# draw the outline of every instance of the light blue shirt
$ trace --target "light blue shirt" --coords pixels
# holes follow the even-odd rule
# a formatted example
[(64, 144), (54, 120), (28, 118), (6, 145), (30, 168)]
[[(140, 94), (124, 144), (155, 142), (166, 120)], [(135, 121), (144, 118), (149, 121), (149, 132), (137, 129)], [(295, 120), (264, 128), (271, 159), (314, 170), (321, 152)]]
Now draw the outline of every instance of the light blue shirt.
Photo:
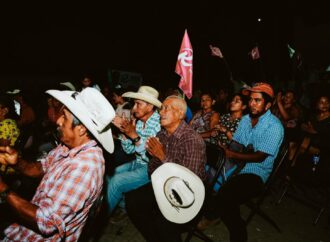
[(147, 164), (149, 160), (145, 147), (146, 140), (150, 137), (155, 137), (156, 135), (160, 130), (161, 129), (160, 124), (160, 116), (159, 114), (156, 110), (149, 118), (145, 123), (140, 120), (139, 119), (136, 123), (136, 131), (138, 135), (141, 139), (138, 145), (134, 145), (130, 139), (125, 139), (120, 136), (119, 137), (120, 140), (124, 151), (128, 154), (130, 154), (135, 153), (136, 157), (136, 162), (141, 163)]
[(251, 119), (249, 115), (244, 115), (232, 139), (245, 146), (252, 145), (255, 152), (258, 151), (268, 154), (267, 158), (263, 161), (258, 163), (256, 162), (250, 162), (246, 163), (245, 167), (240, 171), (240, 174), (244, 174), (248, 173), (257, 175), (262, 178), (265, 183), (273, 168), (273, 164), (276, 157), (278, 153), (284, 137), (284, 129), (279, 119), (276, 117), (268, 110), (267, 112), (260, 117), (257, 124), (253, 128), (252, 126)]

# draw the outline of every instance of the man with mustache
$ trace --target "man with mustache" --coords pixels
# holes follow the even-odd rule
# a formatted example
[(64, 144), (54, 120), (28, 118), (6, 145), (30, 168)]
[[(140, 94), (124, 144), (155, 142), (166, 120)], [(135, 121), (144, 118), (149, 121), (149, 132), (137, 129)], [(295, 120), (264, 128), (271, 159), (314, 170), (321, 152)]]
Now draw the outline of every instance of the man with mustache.
[(238, 242), (247, 241), (247, 234), (245, 221), (240, 217), (240, 205), (259, 194), (262, 190), (264, 185), (272, 170), (275, 159), (279, 151), (284, 135), (284, 129), (279, 119), (270, 112), (274, 95), (272, 87), (266, 83), (256, 83), (253, 87), (248, 89), (250, 98), (249, 103), (250, 113), (242, 117), (242, 119), (232, 139), (250, 150), (246, 153), (233, 151), (225, 148), (226, 157), (235, 160), (235, 162), (246, 162), (245, 166), (234, 176), (228, 179), (228, 181), (221, 186), (219, 191), (216, 196), (211, 198), (208, 202), (205, 217), (198, 223), (198, 229), (203, 230), (216, 222), (219, 216), (229, 230), (231, 242)]
[[(127, 92), (122, 95), (122, 97), (130, 98), (134, 100), (134, 105), (131, 111), (133, 116), (131, 120), (129, 120), (124, 117), (115, 116), (113, 123), (121, 132), (119, 136), (123, 150), (128, 154), (135, 154), (135, 159), (132, 161), (121, 165), (117, 167), (112, 175), (107, 177), (107, 195), (108, 209), (110, 213), (113, 213), (119, 203), (123, 200), (124, 194), (141, 186), (149, 182), (148, 171), (147, 173), (149, 159), (145, 147), (145, 143), (147, 138), (156, 136), (160, 129), (159, 116), (157, 109), (161, 107), (161, 103), (158, 99), (159, 94), (157, 90), (149, 86), (141, 86), (137, 92)], [(120, 209), (118, 213), (114, 213), (110, 222), (116, 223), (126, 216), (126, 213), (124, 209)], [(120, 207), (125, 207), (122, 202)]]
[(12, 190), (0, 179), (0, 202), (5, 203), (17, 214), (19, 223), (13, 223), (3, 231), (3, 241), (77, 241), (86, 222), (90, 209), (101, 193), (103, 185), (104, 167), (104, 161), (103, 152), (98, 142), (109, 152), (113, 153), (113, 143), (111, 129), (108, 127), (115, 115), (115, 111), (103, 95), (95, 89), (87, 88), (80, 92), (51, 90), (46, 91), (63, 104), (62, 113), (57, 120), (58, 129), (61, 143), (39, 162), (29, 162), (20, 157), (17, 151), (8, 146), (0, 146), (0, 163), (11, 166), (24, 175), (42, 179), (31, 201), (25, 200)]
[[(189, 169), (204, 180), (205, 176), (205, 167), (206, 159), (205, 144), (202, 138), (184, 121), (187, 105), (183, 99), (177, 96), (169, 96), (163, 101), (160, 113), (160, 121), (162, 129), (156, 137), (152, 137), (147, 140), (146, 147), (147, 151), (152, 157), (149, 162), (148, 172), (150, 176), (158, 167), (167, 162), (171, 162), (176, 163)], [(169, 221), (163, 216), (158, 207), (151, 182), (137, 189), (126, 194), (126, 206), (129, 217), (133, 223), (147, 241), (171, 242), (180, 241), (180, 225)]]

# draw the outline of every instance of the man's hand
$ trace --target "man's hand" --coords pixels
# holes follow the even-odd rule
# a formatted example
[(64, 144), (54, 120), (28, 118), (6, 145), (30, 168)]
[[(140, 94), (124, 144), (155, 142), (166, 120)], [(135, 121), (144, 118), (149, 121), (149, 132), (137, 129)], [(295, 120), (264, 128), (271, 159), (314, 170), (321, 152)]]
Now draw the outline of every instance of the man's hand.
[(282, 92), (278, 92), (277, 96), (276, 97), (276, 101), (278, 104), (282, 104)]
[(163, 146), (158, 139), (159, 138), (153, 137), (151, 137), (147, 139), (146, 144), (146, 148), (150, 155), (157, 158), (161, 161), (163, 161), (164, 160), (166, 156), (165, 154), (165, 150)]
[(139, 135), (136, 132), (136, 119), (130, 120), (124, 119), (121, 125), (120, 130), (123, 133), (128, 137), (132, 139), (137, 137)]
[(122, 117), (116, 115), (112, 122), (116, 127), (120, 129), (123, 119)]
[(116, 116), (112, 122), (120, 131), (128, 137), (132, 139), (136, 138), (138, 135), (136, 132), (136, 119), (133, 119), (129, 120), (124, 117), (122, 117)]
[(8, 146), (0, 146), (0, 163), (6, 165), (15, 165), (17, 163), (18, 157), (18, 152), (12, 148)]

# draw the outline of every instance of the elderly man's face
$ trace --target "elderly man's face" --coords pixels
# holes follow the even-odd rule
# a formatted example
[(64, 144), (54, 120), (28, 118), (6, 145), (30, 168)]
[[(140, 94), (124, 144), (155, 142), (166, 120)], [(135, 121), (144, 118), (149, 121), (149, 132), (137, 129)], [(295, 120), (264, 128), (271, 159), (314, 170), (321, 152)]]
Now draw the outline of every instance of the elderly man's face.
[(58, 127), (57, 129), (61, 142), (63, 143), (70, 148), (76, 147), (75, 146), (76, 141), (79, 137), (79, 125), (74, 127), (73, 126), (73, 116), (71, 112), (67, 109), (64, 106), (62, 115), (58, 118), (57, 123)]
[(141, 100), (136, 100), (138, 99), (134, 100), (134, 105), (132, 109), (132, 112), (134, 116), (138, 119), (142, 119), (150, 114), (150, 111), (151, 113), (153, 109), (153, 105), (150, 104)]
[(160, 122), (162, 127), (166, 128), (181, 122), (180, 112), (176, 106), (175, 108), (175, 99), (168, 99), (164, 101), (160, 110)]

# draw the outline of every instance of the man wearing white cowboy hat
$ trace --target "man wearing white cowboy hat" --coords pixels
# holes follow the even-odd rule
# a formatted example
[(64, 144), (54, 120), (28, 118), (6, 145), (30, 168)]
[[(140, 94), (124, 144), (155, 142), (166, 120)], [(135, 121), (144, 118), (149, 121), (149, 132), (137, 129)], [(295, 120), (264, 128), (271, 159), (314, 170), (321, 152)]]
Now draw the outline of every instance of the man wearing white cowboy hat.
[[(192, 219), (197, 213), (203, 201), (203, 184), (196, 180), (204, 180), (206, 159), (205, 144), (202, 138), (184, 121), (187, 105), (183, 99), (177, 96), (169, 96), (165, 100), (160, 111), (162, 130), (154, 137), (149, 138), (146, 145), (149, 153), (152, 157), (149, 163), (149, 167), (148, 171), (152, 178), (152, 182), (126, 194), (126, 206), (129, 217), (133, 223), (147, 241), (167, 242), (176, 241), (180, 241), (180, 228), (179, 224), (185, 223)], [(200, 179), (195, 178), (189, 174), (185, 176), (186, 172), (181, 168), (165, 166), (169, 162), (178, 164), (188, 169)], [(179, 179), (166, 179), (165, 176), (175, 176)], [(177, 197), (174, 193), (175, 187), (178, 188)], [(165, 180), (170, 181), (165, 185)], [(166, 201), (169, 200), (171, 204)], [(175, 214), (177, 210), (179, 213)]]
[(10, 165), (25, 175), (42, 179), (31, 202), (22, 198), (8, 187), (0, 178), (0, 200), (7, 203), (18, 215), (20, 224), (14, 223), (4, 230), (4, 241), (77, 241), (87, 220), (88, 213), (96, 199), (100, 196), (103, 184), (104, 166), (104, 160), (102, 150), (98, 145), (97, 141), (109, 152), (113, 152), (113, 144), (112, 135), (109, 125), (115, 115), (114, 109), (100, 92), (92, 88), (86, 88), (81, 93), (70, 91), (48, 90), (47, 93), (63, 103), (63, 112), (57, 121), (59, 136), (61, 143), (40, 162), (29, 162), (19, 157), (18, 152), (9, 147), (0, 147), (0, 163)]
[(137, 92), (126, 92), (121, 96), (134, 99), (134, 105), (132, 109), (133, 119), (129, 120), (123, 117), (116, 116), (113, 123), (122, 133), (119, 137), (124, 151), (129, 154), (135, 153), (136, 159), (128, 163), (118, 166), (115, 170), (113, 175), (107, 178), (108, 185), (107, 190), (107, 197), (109, 212), (113, 212), (116, 207), (123, 197), (124, 193), (131, 191), (149, 182), (149, 179), (147, 169), (149, 159), (146, 154), (145, 145), (147, 138), (156, 136), (160, 129), (160, 117), (156, 108), (161, 108), (161, 103), (158, 99), (158, 91), (150, 86), (141, 86)]

